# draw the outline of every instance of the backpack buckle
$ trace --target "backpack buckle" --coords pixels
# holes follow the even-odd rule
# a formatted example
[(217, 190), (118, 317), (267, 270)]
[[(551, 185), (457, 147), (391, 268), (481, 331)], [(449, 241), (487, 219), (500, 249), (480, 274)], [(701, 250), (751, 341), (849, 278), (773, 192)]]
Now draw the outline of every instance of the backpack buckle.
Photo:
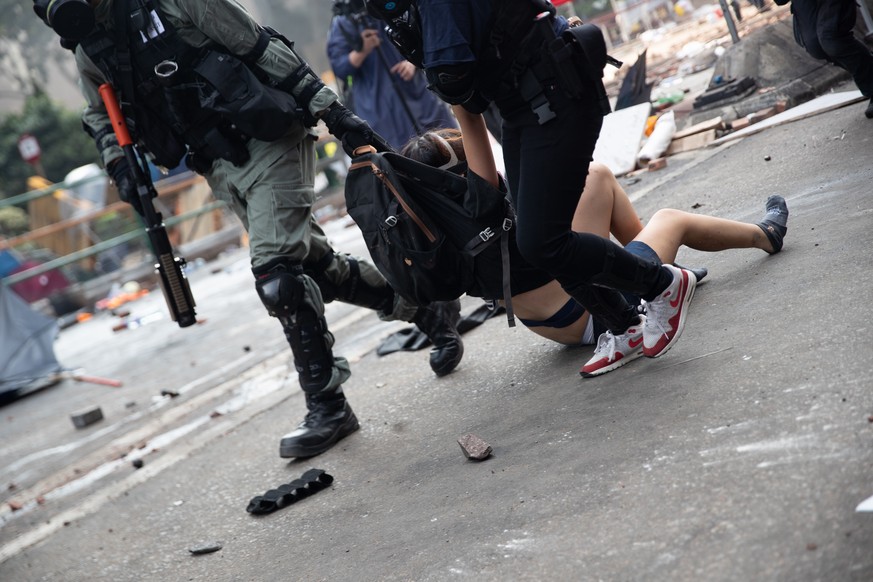
[(384, 221), (385, 224), (390, 228), (392, 228), (397, 225), (398, 221), (397, 217), (392, 215), (392, 216), (387, 217)]
[(478, 235), (483, 242), (486, 242), (495, 236), (495, 233), (491, 229), (491, 227), (487, 227), (482, 231)]
[(513, 225), (513, 220), (509, 218), (504, 218), (502, 226), (503, 230), (507, 232), (510, 231)]

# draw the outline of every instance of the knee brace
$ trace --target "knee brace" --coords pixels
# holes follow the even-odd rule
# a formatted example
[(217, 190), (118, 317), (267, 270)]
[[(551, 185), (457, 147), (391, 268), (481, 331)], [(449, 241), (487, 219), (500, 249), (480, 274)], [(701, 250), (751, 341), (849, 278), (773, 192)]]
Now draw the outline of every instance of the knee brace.
[(314, 266), (305, 268), (304, 272), (316, 282), (321, 290), (324, 302), (329, 303), (334, 300), (389, 313), (391, 312), (395, 295), (394, 291), (389, 285), (375, 286), (362, 278), (358, 261), (353, 257), (346, 255), (346, 259), (349, 265), (349, 275), (347, 279), (338, 285), (329, 280), (325, 274), (325, 270), (335, 258), (335, 253), (329, 253)]
[(317, 301), (310, 297), (307, 302), (307, 295), (313, 291), (318, 294), (317, 289), (308, 290), (302, 268), (298, 265), (279, 265), (256, 277), (256, 286), (259, 296), (271, 315), (278, 318), (282, 325), (284, 333), (293, 353), (295, 366), (304, 392), (311, 394), (320, 392), (330, 381), (334, 362), (332, 351), (333, 337), (329, 331), (322, 310), (315, 309), (314, 305), (321, 305), (321, 301)]

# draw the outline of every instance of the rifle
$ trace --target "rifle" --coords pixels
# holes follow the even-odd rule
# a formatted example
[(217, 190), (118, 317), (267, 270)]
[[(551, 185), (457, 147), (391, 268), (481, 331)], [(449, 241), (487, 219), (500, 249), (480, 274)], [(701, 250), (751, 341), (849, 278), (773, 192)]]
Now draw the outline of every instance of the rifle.
[(157, 261), (155, 269), (172, 318), (181, 328), (196, 324), (193, 295), (183, 269), (186, 264), (185, 258), (175, 256), (161, 214), (154, 207), (153, 200), (157, 195), (143, 155), (134, 144), (112, 86), (105, 82), (99, 88), (99, 92), (108, 113), (115, 135), (133, 174), (142, 208), (148, 238)]

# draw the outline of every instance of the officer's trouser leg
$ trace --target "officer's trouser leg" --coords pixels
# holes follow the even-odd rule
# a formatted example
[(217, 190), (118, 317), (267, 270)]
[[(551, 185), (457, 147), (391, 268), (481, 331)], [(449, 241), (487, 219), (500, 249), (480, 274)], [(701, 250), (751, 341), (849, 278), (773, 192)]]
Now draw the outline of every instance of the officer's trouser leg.
[(392, 289), (374, 266), (368, 262), (357, 259), (351, 256), (330, 251), (318, 263), (305, 265), (306, 271), (318, 284), (322, 291), (325, 303), (336, 300), (377, 310), (383, 320), (399, 320), (413, 322), (433, 343), (429, 356), (430, 367), (439, 376), (446, 375), (455, 369), (463, 357), (463, 343), (457, 328), (460, 317), (460, 301), (435, 302), (426, 306), (419, 307), (404, 299)]
[(256, 273), (256, 286), (259, 296), (271, 315), (279, 319), (293, 353), (295, 366), (306, 398), (308, 413), (296, 430), (282, 437), (280, 444), (280, 457), (306, 457), (319, 454), (358, 428), (358, 422), (343, 394), (342, 385), (350, 376), (349, 364), (344, 358), (333, 356), (332, 349), (334, 339), (327, 326), (324, 316), (324, 306), (318, 286), (299, 266), (277, 265), (265, 273)]

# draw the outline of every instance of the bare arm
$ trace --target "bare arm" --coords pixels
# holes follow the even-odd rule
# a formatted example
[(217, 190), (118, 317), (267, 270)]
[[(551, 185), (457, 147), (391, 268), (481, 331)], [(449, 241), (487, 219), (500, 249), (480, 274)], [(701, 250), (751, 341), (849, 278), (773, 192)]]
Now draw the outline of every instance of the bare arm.
[(469, 170), (473, 172), (495, 187), (499, 186), (498, 174), (488, 134), (483, 116), (479, 114), (474, 114), (469, 112), (461, 106), (453, 106), (453, 111), (458, 121), (463, 138), (463, 144)]

